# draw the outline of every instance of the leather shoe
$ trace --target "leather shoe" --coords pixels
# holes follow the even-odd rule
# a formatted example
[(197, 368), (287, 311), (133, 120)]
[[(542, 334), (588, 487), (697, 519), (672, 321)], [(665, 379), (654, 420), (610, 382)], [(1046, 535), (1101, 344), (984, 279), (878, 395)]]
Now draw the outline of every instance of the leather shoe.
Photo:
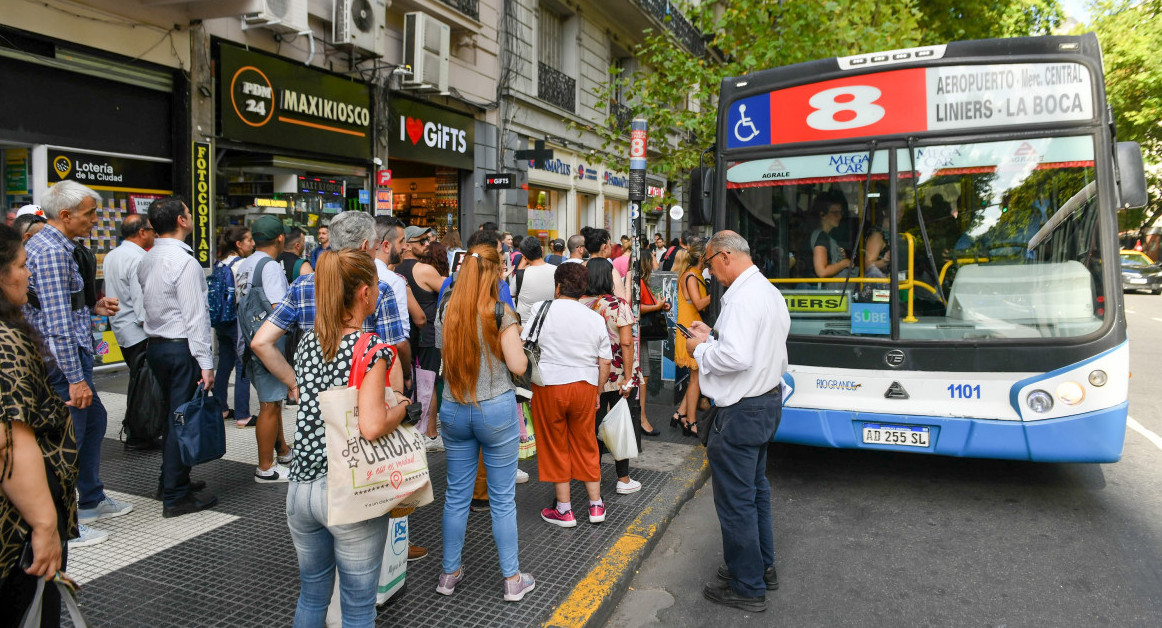
[[(776, 569), (773, 565), (764, 571), (764, 580), (768, 591), (778, 590), (779, 586)], [(718, 568), (717, 577), (720, 579), (728, 582), (734, 578), (726, 565), (722, 565)]]
[[(200, 491), (206, 488), (206, 482), (202, 480), (191, 480), (189, 484), (189, 490), (191, 493)], [(155, 498), (160, 501), (163, 497), (163, 487), (159, 485), (155, 495)]]
[(207, 498), (199, 497), (192, 493), (189, 493), (172, 506), (167, 506), (163, 508), (163, 518), (170, 518), (198, 512), (211, 508), (217, 505), (219, 499), (215, 496), (211, 496)]
[(409, 544), (407, 561), (410, 562), (421, 559), (427, 556), (428, 552), (425, 547)]
[(766, 596), (750, 597), (742, 596), (733, 591), (729, 583), (708, 584), (703, 587), (703, 597), (712, 602), (751, 612), (762, 612), (767, 610)]

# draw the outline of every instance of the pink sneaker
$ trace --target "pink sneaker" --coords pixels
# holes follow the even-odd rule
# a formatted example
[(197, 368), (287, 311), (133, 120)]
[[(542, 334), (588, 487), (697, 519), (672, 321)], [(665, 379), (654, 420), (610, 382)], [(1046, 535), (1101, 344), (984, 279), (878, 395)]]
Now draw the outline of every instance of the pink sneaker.
[(541, 514), (541, 518), (548, 523), (561, 527), (568, 528), (575, 527), (577, 523), (571, 510), (561, 513), (556, 509), (555, 505), (542, 509)]
[(453, 574), (441, 573), (439, 577), (438, 585), (436, 589), (437, 593), (444, 595), (452, 595), (456, 586), (464, 577), (464, 572), (461, 567), (458, 574)]
[(605, 519), (606, 509), (604, 503), (597, 505), (589, 505), (589, 522), (593, 524), (602, 523)]
[(527, 573), (521, 572), (518, 579), (514, 581), (505, 580), (505, 585), (504, 600), (510, 602), (514, 602), (522, 600), (525, 594), (535, 589), (535, 582), (533, 576)]

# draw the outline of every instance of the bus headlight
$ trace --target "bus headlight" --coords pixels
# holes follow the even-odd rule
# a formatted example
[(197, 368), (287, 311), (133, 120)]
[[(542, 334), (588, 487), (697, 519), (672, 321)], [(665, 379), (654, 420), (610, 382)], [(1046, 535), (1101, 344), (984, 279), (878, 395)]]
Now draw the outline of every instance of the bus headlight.
[(1026, 398), (1026, 402), (1029, 408), (1035, 412), (1040, 413), (1045, 413), (1051, 410), (1054, 404), (1052, 396), (1048, 392), (1041, 390), (1034, 390), (1029, 393)]
[(1064, 403), (1068, 405), (1076, 405), (1082, 402), (1085, 396), (1085, 390), (1079, 383), (1071, 381), (1067, 381), (1062, 383), (1057, 387), (1056, 392), (1057, 397)]
[(1098, 369), (1091, 372), (1088, 377), (1089, 383), (1095, 387), (1099, 387), (1103, 386), (1107, 383), (1108, 379), (1107, 373), (1102, 370)]

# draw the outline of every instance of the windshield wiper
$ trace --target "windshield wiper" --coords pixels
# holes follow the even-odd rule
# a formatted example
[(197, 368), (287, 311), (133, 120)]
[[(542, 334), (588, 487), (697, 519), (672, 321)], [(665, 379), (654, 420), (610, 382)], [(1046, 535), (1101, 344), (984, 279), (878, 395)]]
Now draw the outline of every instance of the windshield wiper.
[(852, 272), (856, 266), (858, 253), (862, 244), (869, 208), (874, 160), (877, 144), (877, 140), (871, 140), (868, 145), (867, 176), (862, 196), (860, 225), (852, 240), (852, 245), (850, 249), (851, 261), (840, 295), (846, 295)]
[(912, 187), (918, 222), (928, 261), (933, 273), (934, 283), (941, 302), (947, 304), (939, 277), (939, 271), (936, 266), (923, 217), (918, 189), (919, 172), (915, 160), (915, 138), (911, 136), (908, 140)]

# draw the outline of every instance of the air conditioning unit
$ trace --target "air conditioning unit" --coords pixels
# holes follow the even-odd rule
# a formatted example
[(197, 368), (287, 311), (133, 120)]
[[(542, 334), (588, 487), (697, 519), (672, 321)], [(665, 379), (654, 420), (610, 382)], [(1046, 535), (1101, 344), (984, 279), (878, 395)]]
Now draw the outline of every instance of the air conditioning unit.
[(241, 17), (244, 29), (257, 28), (265, 28), (278, 32), (292, 32), (297, 33), (309, 30), (308, 21), (308, 8), (309, 0), (250, 0), (242, 4)]
[(405, 14), (403, 63), (410, 66), (412, 71), (410, 76), (405, 75), (403, 82), (404, 86), (434, 88), (443, 93), (448, 91), (448, 82), (451, 30), (449, 26), (422, 12), (409, 12)]
[(348, 45), (379, 57), (383, 57), (386, 39), (385, 26), (386, 0), (334, 0), (333, 31), (333, 44), (338, 45)]

